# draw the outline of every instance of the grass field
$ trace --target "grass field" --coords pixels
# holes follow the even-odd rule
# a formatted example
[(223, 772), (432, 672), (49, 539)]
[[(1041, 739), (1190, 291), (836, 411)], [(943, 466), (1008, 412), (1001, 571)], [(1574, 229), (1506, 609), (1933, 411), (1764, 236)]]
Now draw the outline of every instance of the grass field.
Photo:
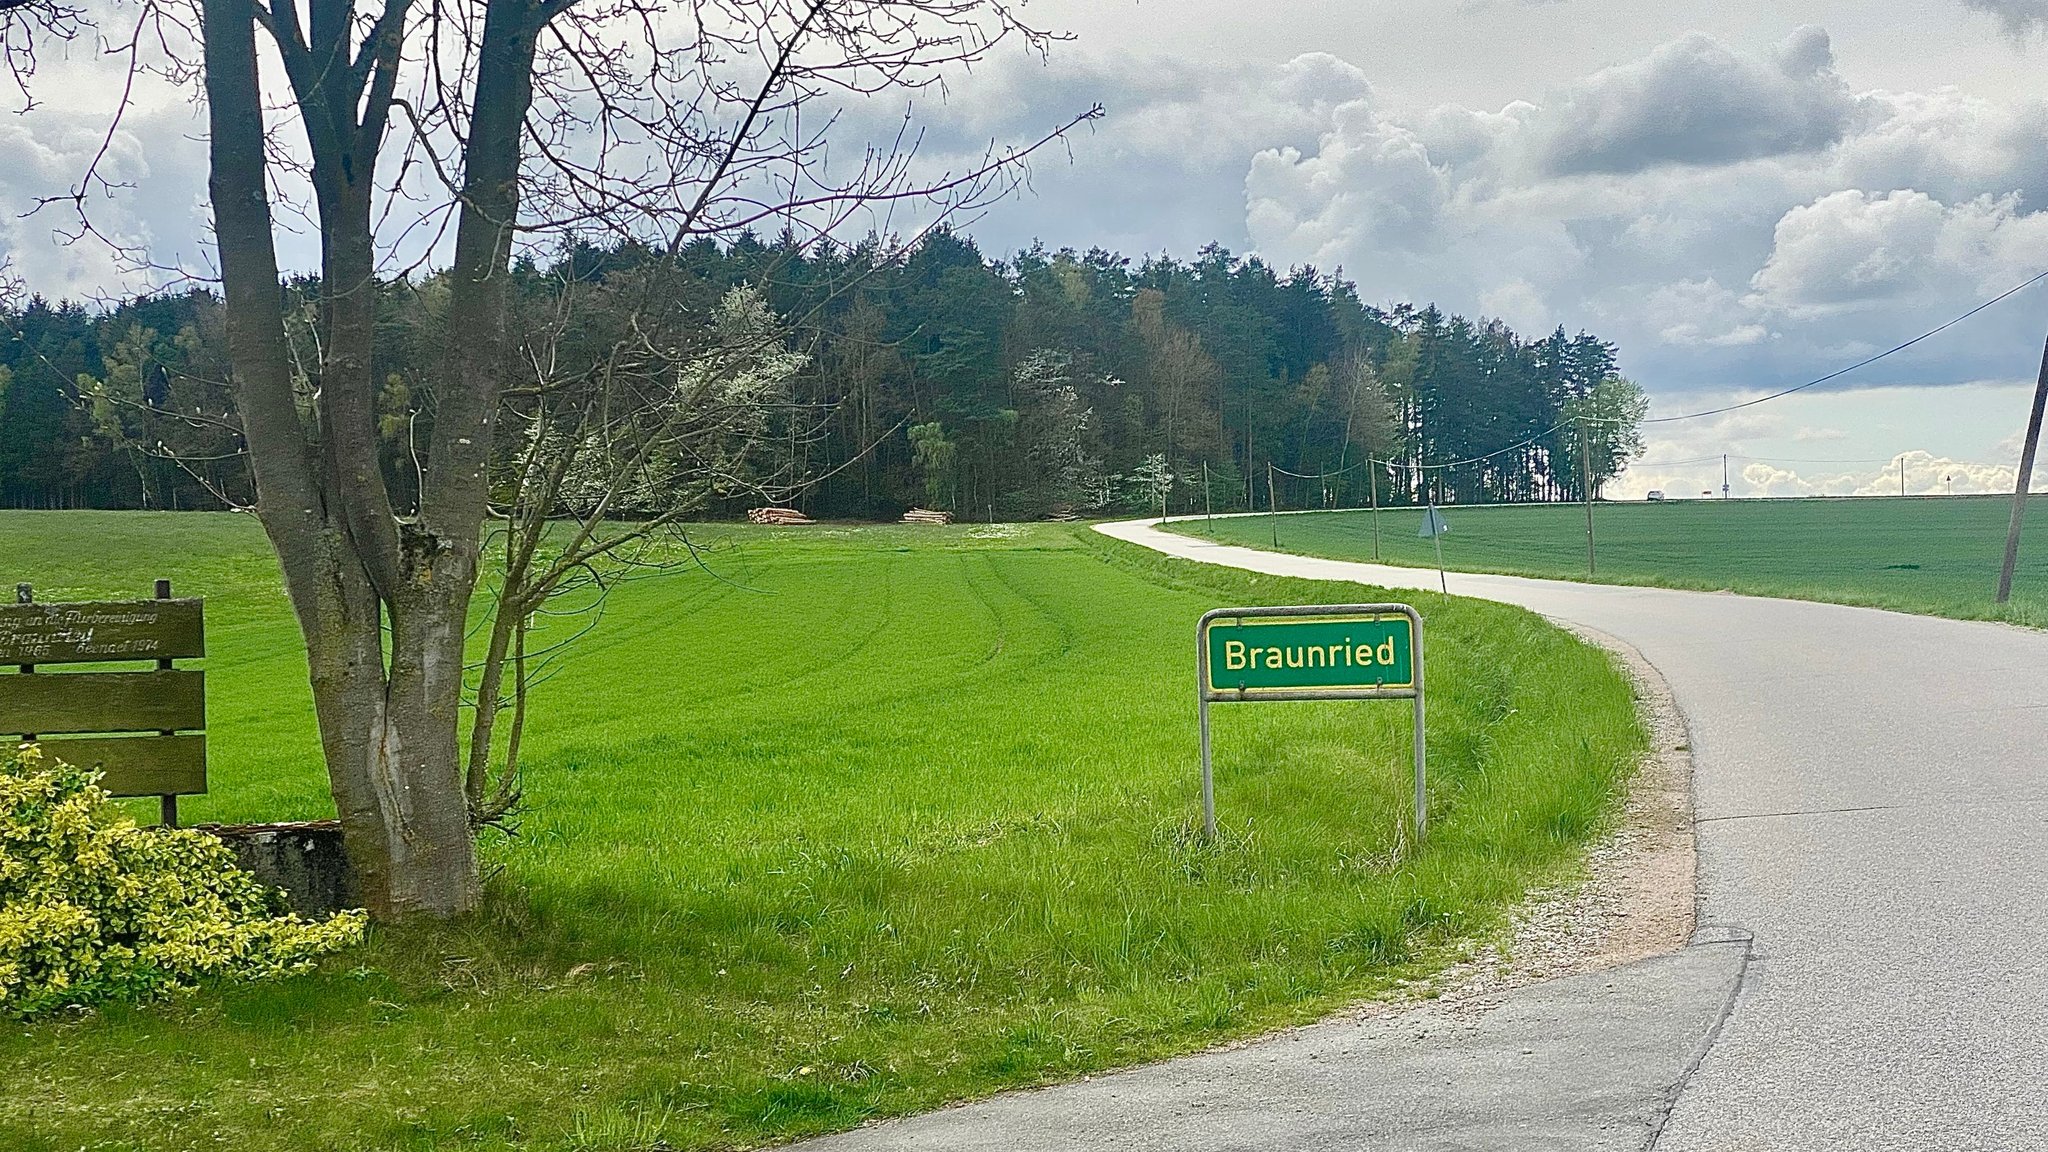
[[(627, 585), (545, 691), (530, 738), (529, 804), (516, 839), (491, 843), (488, 912), (460, 926), (383, 932), (307, 978), (207, 991), (184, 1002), (0, 1029), (0, 1146), (12, 1150), (684, 1149), (756, 1145), (1181, 1051), (1319, 1014), (1431, 970), (1465, 941), (1490, 933), (1529, 885), (1571, 871), (1643, 745), (1627, 684), (1605, 655), (1516, 609), (1428, 596), (1432, 835), (1420, 853), (1397, 856), (1410, 712), (1401, 704), (1278, 704), (1217, 709), (1220, 842), (1199, 841), (1191, 638), (1196, 615), (1215, 604), (1355, 598), (1359, 592), (1172, 562), (1071, 527), (913, 529), (820, 527), (804, 530), (709, 529), (713, 569)], [(42, 599), (134, 594), (159, 575), (208, 600), (213, 794), (186, 803), (191, 820), (279, 819), (327, 815), (298, 639), (255, 523), (221, 515), (0, 513), (0, 580), (33, 580)]]
[[(1838, 602), (1969, 619), (2001, 619), (2037, 626), (2048, 625), (2048, 502), (2029, 513), (2012, 603), (2001, 607), (1993, 601), (2011, 508), (2010, 497), (1799, 499), (1597, 504), (1595, 508), (1598, 581), (1715, 590)], [(1444, 563), (1452, 569), (1582, 580), (1587, 578), (1586, 527), (1582, 504), (1444, 508), (1451, 530), (1442, 540)], [(1282, 551), (1357, 560), (1373, 557), (1373, 515), (1368, 510), (1290, 515), (1218, 518), (1211, 528), (1199, 519), (1176, 520), (1173, 530), (1255, 547)], [(1382, 510), (1379, 553), (1387, 563), (1434, 568), (1431, 541), (1417, 536), (1423, 514), (1419, 508)]]

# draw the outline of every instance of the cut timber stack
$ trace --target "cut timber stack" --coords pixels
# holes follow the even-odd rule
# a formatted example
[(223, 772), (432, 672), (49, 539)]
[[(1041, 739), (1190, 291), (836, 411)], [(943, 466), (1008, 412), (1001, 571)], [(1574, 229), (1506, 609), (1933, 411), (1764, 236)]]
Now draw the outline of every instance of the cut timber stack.
[(764, 507), (751, 509), (747, 513), (748, 520), (756, 524), (773, 525), (807, 525), (815, 522), (798, 510), (789, 508)]
[(953, 515), (949, 512), (912, 508), (904, 514), (900, 522), (906, 524), (924, 524), (945, 525), (953, 523)]

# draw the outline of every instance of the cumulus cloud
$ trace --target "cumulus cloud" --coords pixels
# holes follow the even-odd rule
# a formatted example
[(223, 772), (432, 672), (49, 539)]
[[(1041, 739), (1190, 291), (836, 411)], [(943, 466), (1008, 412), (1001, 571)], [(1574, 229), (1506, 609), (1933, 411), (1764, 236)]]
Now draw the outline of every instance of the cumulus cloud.
[(1751, 281), (1756, 304), (1803, 318), (1845, 309), (1880, 307), (1891, 300), (1918, 295), (1953, 299), (1960, 293), (1974, 294), (2048, 266), (2048, 215), (2018, 213), (2016, 196), (1984, 197), (1948, 206), (1917, 190), (1899, 190), (1877, 195), (1850, 188), (1788, 210), (1775, 227), (1772, 253)]
[[(1030, 139), (1095, 101), (1105, 105), (1105, 117), (1036, 159), (1027, 191), (975, 224), (997, 253), (1041, 238), (1055, 245), (1106, 246), (1132, 253), (1171, 251), (1185, 256), (1212, 240), (1240, 250), (1247, 246), (1243, 192), (1246, 163), (1259, 150), (1279, 147), (1312, 148), (1342, 107), (1374, 98), (1363, 71), (1330, 53), (1308, 53), (1277, 66), (1222, 65), (1143, 55), (1105, 56), (1066, 51), (1045, 59), (1030, 55), (1004, 55), (979, 68), (972, 79), (919, 106), (921, 167), (928, 173), (973, 166), (992, 142)], [(850, 106), (843, 115), (849, 138), (888, 138), (904, 109), (871, 102)]]
[[(1730, 454), (1726, 474), (1729, 495), (1736, 498), (1832, 496), (1892, 496), (1902, 494), (1901, 473), (1904, 469), (1903, 495), (1924, 495), (2010, 493), (2018, 472), (2013, 464), (1964, 460), (1917, 449), (1896, 454), (1888, 460), (1837, 462), (1825, 459), (1756, 459)], [(1651, 491), (1659, 491), (1674, 499), (1721, 495), (1722, 465), (1718, 458), (1687, 459), (1670, 463), (1651, 458), (1632, 466), (1602, 491), (1607, 498), (1625, 500), (1642, 499)], [(2037, 473), (2032, 491), (2048, 491), (2048, 478)]]
[(2043, 27), (2048, 27), (2048, 0), (1963, 0), (1966, 7), (1998, 17), (2013, 37), (2023, 37)]
[[(51, 297), (74, 297), (136, 289), (180, 270), (204, 269), (204, 147), (192, 137), (194, 115), (189, 107), (138, 110), (108, 139), (106, 113), (48, 104), (24, 116), (0, 122), (0, 205), (9, 211), (0, 211), (0, 256), (10, 277)], [(104, 143), (98, 171), (109, 187), (90, 187), (82, 205), (58, 201), (33, 210), (40, 199), (61, 196), (76, 187)], [(98, 236), (78, 236), (81, 207)], [(146, 254), (158, 269), (143, 268), (125, 250)]]
[[(1989, 101), (1948, 90), (1926, 93), (1852, 90), (1838, 72), (1826, 32), (1802, 26), (1766, 53), (1747, 52), (1695, 33), (1539, 96), (1490, 110), (1451, 106), (1405, 112), (1369, 94), (1332, 107), (1313, 146), (1272, 146), (1253, 156), (1245, 177), (1247, 230), (1255, 247), (1277, 262), (1342, 267), (1369, 300), (1435, 299), (1454, 309), (1498, 312), (1520, 327), (1586, 327), (1621, 342), (1624, 365), (1654, 390), (1797, 381), (1920, 333), (2048, 267), (2048, 215), (2034, 201), (2048, 186), (2039, 140), (2048, 134), (2048, 103)], [(1969, 345), (1945, 344), (1946, 369), (1956, 381), (2014, 375), (2029, 368), (2037, 318), (2014, 306), (1973, 319)], [(1925, 357), (1903, 356), (1858, 378), (1867, 382), (1930, 375)]]
[[(1677, 498), (1719, 493), (1725, 472), (1732, 496), (1898, 495), (1903, 465), (1906, 493), (1918, 495), (2010, 491), (2033, 387), (2029, 383), (1977, 383), (1939, 387), (1893, 386), (1833, 395), (1816, 390), (1699, 419), (1646, 425), (1647, 451), (1605, 489), (1613, 499), (1639, 499), (1652, 489)], [(1741, 403), (1764, 393), (1746, 389), (1700, 395), (1653, 397), (1653, 418)], [(2048, 469), (2036, 469), (2035, 489), (2048, 491)]]
[(1538, 159), (1552, 173), (1625, 173), (1664, 163), (1715, 164), (1816, 149), (1838, 141), (1848, 129), (1856, 107), (1845, 84), (1836, 72), (1829, 39), (1823, 30), (1811, 26), (1798, 29), (1768, 59), (1745, 55), (1699, 32), (1659, 47), (1643, 59), (1603, 70), (1570, 85), (1529, 123)]
[[(1276, 262), (1343, 271), (1369, 302), (1434, 301), (1453, 311), (1499, 315), (1523, 331), (1583, 327), (1620, 342), (1623, 367), (1655, 392), (1784, 386), (1902, 341), (2048, 266), (2048, 100), (1856, 88), (1845, 79), (1823, 29), (1791, 26), (1777, 45), (1751, 50), (1695, 33), (1503, 103), (1417, 106), (1335, 53), (1307, 53), (1284, 63), (1220, 63), (1075, 47), (1040, 58), (1004, 55), (918, 105), (924, 169), (938, 172), (977, 160), (991, 141), (1025, 140), (1097, 100), (1108, 115), (1037, 159), (1027, 193), (970, 224), (997, 254), (1033, 241), (1185, 256), (1212, 239)], [(37, 119), (0, 124), (0, 256), (52, 295), (118, 287), (121, 272), (100, 255), (52, 243), (47, 218), (14, 219), (28, 197), (65, 189), (93, 141), (84, 102), (53, 98)], [(138, 186), (100, 213), (109, 228), (168, 262), (204, 265), (203, 161), (193, 110), (180, 101), (117, 142), (119, 177)], [(2029, 375), (2038, 355), (2040, 302), (2023, 297), (1972, 320), (1967, 330), (1859, 373), (1856, 382), (1941, 382)], [(848, 136), (885, 138), (901, 124), (902, 105), (870, 100), (846, 108)], [(2048, 10), (2048, 0), (1970, 0), (1975, 6), (2032, 27)], [(287, 240), (303, 267), (309, 246)]]
[(1768, 328), (1754, 320), (1739, 296), (1710, 277), (1687, 279), (1660, 286), (1643, 302), (1647, 316), (1659, 342), (1679, 346), (1733, 347), (1754, 344), (1768, 337)]
[(1881, 467), (1842, 471), (1753, 462), (1741, 466), (1740, 485), (1733, 494), (1763, 497), (1806, 496), (1888, 496), (1901, 494), (1901, 469), (1904, 473), (1904, 493), (1908, 495), (1956, 495), (2012, 492), (2017, 476), (2016, 466), (1958, 460), (1917, 450), (1900, 454)]
[[(1335, 126), (1312, 156), (1292, 147), (1264, 150), (1254, 157), (1247, 183), (1247, 220), (1252, 236), (1277, 241), (1277, 246), (1328, 262), (1350, 252), (1426, 251), (1446, 241), (1444, 217), (1454, 190), (1448, 172), (1433, 164), (1426, 144), (1411, 130), (1379, 119), (1362, 100), (1338, 111)], [(1300, 212), (1302, 205), (1314, 206), (1314, 212)]]

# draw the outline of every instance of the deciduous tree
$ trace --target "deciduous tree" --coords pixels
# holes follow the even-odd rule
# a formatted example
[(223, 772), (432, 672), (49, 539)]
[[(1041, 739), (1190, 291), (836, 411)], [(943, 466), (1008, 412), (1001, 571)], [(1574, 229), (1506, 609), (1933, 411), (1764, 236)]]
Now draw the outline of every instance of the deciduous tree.
[[(1003, 193), (1033, 145), (992, 149), (978, 163), (930, 173), (901, 145), (841, 141), (837, 161), (827, 149), (851, 102), (915, 91), (1011, 38), (1042, 49), (1049, 39), (996, 0), (134, 0), (131, 32), (112, 37), (114, 53), (132, 68), (197, 82), (208, 109), (208, 171), (232, 387), (258, 511), (281, 566), (303, 636), (332, 790), (366, 900), (379, 917), (460, 915), (480, 894), (473, 832), (490, 810), (475, 784), (477, 758), (489, 756), (490, 724), (470, 725), (467, 764), (462, 747), (470, 606), (485, 560), (486, 524), (493, 519), (493, 458), (513, 384), (550, 373), (521, 365), (514, 252), (539, 236), (604, 235), (635, 239), (674, 261), (695, 241), (768, 224), (817, 239), (881, 204), (917, 203), (942, 216)], [(379, 422), (387, 378), (376, 371), (380, 286), (424, 263), (439, 266), (446, 299), (415, 491), (401, 500), (388, 469)], [(279, 212), (300, 192), (320, 242), (308, 340), (294, 341), (278, 246)], [(0, 52), (22, 72), (32, 67), (35, 38), (75, 34), (83, 25), (59, 0), (3, 0)], [(631, 310), (617, 358), (649, 371), (701, 362), (689, 349), (662, 345), (631, 318), (661, 311), (652, 275), (642, 308)], [(62, 199), (82, 211), (106, 187), (96, 163)], [(520, 599), (499, 603), (500, 612), (530, 612)]]

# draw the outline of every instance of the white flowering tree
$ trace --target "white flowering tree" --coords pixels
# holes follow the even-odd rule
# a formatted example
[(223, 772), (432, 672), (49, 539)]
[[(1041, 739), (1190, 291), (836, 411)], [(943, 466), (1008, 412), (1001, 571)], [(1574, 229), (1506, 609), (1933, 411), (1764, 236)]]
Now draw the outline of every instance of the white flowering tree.
[[(519, 751), (530, 688), (577, 629), (560, 632), (537, 652), (528, 647), (536, 614), (553, 602), (552, 614), (595, 622), (611, 589), (630, 573), (653, 571), (694, 560), (695, 548), (677, 524), (717, 499), (738, 496), (783, 499), (805, 481), (798, 464), (779, 449), (809, 434), (791, 415), (791, 383), (810, 358), (790, 348), (791, 333), (758, 290), (744, 286), (727, 291), (705, 318), (678, 302), (650, 308), (648, 299), (678, 299), (661, 282), (670, 274), (660, 266), (612, 277), (600, 286), (567, 285), (544, 301), (550, 317), (535, 323), (526, 358), (533, 380), (510, 397), (502, 437), (518, 441), (518, 452), (504, 452), (494, 480), (489, 548), (499, 553), (490, 636), (476, 675), (464, 786), (476, 821), (501, 820), (519, 800)], [(495, 742), (501, 716), (509, 727), (501, 750)]]
[(1094, 414), (1074, 382), (1071, 356), (1056, 350), (1040, 348), (1018, 365), (1014, 377), (1016, 390), (1027, 402), (1021, 412), (1017, 435), (1032, 466), (1034, 485), (1040, 505), (1057, 510), (1098, 507), (1107, 501), (1108, 484), (1092, 436)]
[(1148, 510), (1159, 508), (1163, 517), (1166, 513), (1167, 503), (1177, 478), (1170, 468), (1165, 455), (1156, 453), (1148, 456), (1133, 470), (1129, 478), (1130, 484), (1142, 507)]

